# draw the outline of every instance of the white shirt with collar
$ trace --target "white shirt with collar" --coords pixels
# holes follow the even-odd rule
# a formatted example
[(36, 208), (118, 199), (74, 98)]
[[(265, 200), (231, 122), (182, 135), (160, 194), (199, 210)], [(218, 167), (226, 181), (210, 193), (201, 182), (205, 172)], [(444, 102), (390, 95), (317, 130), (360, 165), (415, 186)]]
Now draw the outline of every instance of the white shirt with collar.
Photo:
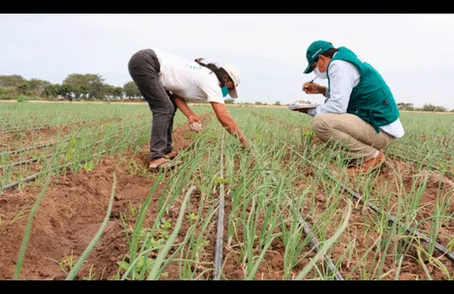
[[(308, 114), (312, 116), (323, 113), (335, 113), (342, 114), (347, 112), (350, 96), (353, 89), (360, 81), (360, 75), (358, 70), (352, 63), (342, 60), (335, 60), (330, 63), (329, 68), (330, 88), (328, 93), (326, 93), (325, 97), (329, 98), (326, 103), (319, 106), (313, 109), (308, 109)], [(405, 133), (402, 125), (400, 119), (395, 120), (392, 124), (381, 126), (380, 129), (390, 135), (396, 138), (402, 137)]]

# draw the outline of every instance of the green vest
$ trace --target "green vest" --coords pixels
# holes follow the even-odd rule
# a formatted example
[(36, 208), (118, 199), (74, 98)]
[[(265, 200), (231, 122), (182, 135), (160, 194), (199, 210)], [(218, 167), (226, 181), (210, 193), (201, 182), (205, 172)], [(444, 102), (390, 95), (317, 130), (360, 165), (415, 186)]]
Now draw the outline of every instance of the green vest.
[[(356, 115), (373, 126), (378, 134), (380, 131), (379, 127), (389, 124), (397, 120), (400, 114), (396, 103), (390, 89), (380, 74), (369, 64), (360, 60), (352, 51), (345, 47), (339, 47), (337, 52), (333, 57), (330, 63), (335, 60), (343, 60), (352, 63), (358, 69), (360, 76), (360, 81), (357, 86), (353, 87), (348, 106), (347, 113)], [(329, 75), (327, 68), (328, 85), (329, 90)]]

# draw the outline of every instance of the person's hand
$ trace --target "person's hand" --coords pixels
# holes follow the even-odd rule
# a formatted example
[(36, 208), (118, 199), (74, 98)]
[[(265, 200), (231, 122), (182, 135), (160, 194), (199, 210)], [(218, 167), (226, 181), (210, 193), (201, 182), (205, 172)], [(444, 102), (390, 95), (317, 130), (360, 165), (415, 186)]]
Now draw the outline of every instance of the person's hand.
[(240, 140), (243, 147), (243, 148), (248, 149), (252, 148), (251, 147), (251, 143), (250, 140), (245, 137), (244, 137)]
[(317, 94), (319, 93), (319, 89), (320, 85), (315, 83), (305, 82), (302, 87), (303, 91), (307, 94)]
[(203, 129), (203, 125), (200, 120), (197, 116), (189, 116), (188, 120), (189, 124), (189, 126), (190, 130), (197, 133), (201, 131)]
[(201, 122), (194, 121), (194, 122), (189, 123), (189, 127), (191, 131), (198, 133), (199, 132), (203, 129), (203, 126)]

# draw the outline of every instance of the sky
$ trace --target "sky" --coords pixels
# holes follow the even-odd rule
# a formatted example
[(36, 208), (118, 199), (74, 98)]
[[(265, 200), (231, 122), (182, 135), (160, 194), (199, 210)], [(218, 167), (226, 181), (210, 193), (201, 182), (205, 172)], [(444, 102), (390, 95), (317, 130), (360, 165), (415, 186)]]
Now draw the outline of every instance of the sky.
[[(220, 65), (230, 63), (237, 66), (241, 75), (237, 102), (262, 102), (287, 104), (297, 100), (308, 100), (315, 103), (323, 103), (323, 95), (308, 95), (301, 90), (302, 84), (316, 76), (302, 73), (307, 64), (306, 49), (314, 40), (326, 40), (332, 42), (335, 47), (346, 46), (378, 70), (391, 88), (396, 102), (412, 103), (419, 108), (428, 103), (454, 110), (454, 98), (450, 90), (454, 80), (454, 14), (332, 14), (294, 14), (290, 13), (282, 14), (198, 14), (194, 13), (158, 14), (0, 14), (0, 75), (20, 75), (28, 80), (35, 78), (59, 84), (71, 73), (92, 73), (101, 75), (106, 83), (120, 87), (132, 80), (127, 69), (129, 58), (138, 50), (154, 47), (178, 54), (191, 60), (202, 56), (208, 62), (214, 62)], [(326, 85), (326, 81), (317, 80), (321, 84)]]

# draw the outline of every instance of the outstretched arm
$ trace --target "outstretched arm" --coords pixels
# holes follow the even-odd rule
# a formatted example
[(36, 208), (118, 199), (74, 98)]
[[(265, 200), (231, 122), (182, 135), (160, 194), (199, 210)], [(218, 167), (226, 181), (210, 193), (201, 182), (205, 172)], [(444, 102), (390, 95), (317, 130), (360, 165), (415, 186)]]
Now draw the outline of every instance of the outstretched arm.
[(220, 122), (223, 127), (231, 134), (239, 139), (241, 143), (245, 148), (249, 148), (250, 144), (249, 140), (245, 137), (233, 119), (228, 112), (227, 109), (226, 105), (221, 103), (215, 102), (210, 102), (219, 122)]

